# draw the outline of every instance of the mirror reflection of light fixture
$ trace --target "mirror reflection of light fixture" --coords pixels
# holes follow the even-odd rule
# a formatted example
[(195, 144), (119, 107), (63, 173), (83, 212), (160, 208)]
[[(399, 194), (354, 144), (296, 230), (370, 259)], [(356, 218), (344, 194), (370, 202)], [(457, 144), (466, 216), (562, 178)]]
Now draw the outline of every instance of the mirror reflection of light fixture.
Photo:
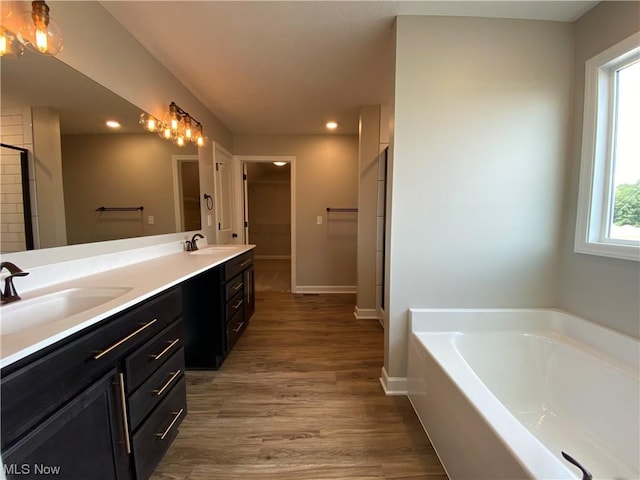
[(280, 161), (277, 161), (273, 162), (273, 164), (278, 167), (286, 166), (287, 162)]
[(23, 24), (18, 33), (21, 42), (29, 49), (41, 54), (56, 55), (63, 50), (64, 42), (64, 38), (62, 30), (55, 21), (51, 20), (49, 7), (44, 0), (32, 1), (32, 10), (24, 14)]
[(24, 46), (20, 42), (18, 38), (11, 32), (5, 28), (0, 26), (0, 57), (5, 58), (12, 58), (20, 56), (24, 53)]
[(337, 128), (338, 127), (338, 123), (334, 121), (330, 121), (326, 123), (326, 126), (327, 128), (332, 130)]
[(121, 124), (118, 122), (114, 120), (109, 120), (105, 122), (106, 126), (110, 127), (108, 128), (116, 129), (121, 127)]
[(162, 126), (161, 122), (151, 115), (145, 113), (141, 113), (139, 122), (143, 127), (144, 129), (150, 132), (157, 132), (161, 130)]
[(203, 147), (208, 145), (209, 140), (203, 133), (203, 125), (172, 101), (168, 110), (165, 114), (162, 121), (157, 120), (156, 118), (146, 113), (141, 114), (139, 122), (147, 131), (153, 132), (157, 132), (160, 137), (171, 141), (176, 145), (181, 147), (186, 145), (190, 142), (199, 147)]

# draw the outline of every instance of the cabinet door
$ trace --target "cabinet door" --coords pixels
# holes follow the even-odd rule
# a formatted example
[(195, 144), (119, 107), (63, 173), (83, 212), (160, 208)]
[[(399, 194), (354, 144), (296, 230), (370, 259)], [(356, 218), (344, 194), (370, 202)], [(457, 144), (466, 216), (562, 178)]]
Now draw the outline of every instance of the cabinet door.
[(5, 475), (8, 480), (15, 479), (41, 478), (46, 475), (61, 479), (77, 480), (83, 478), (95, 480), (131, 479), (128, 451), (130, 447), (125, 427), (121, 395), (123, 391), (117, 371), (113, 369), (108, 374), (85, 390), (44, 421), (30, 433), (2, 453)]
[(247, 323), (253, 314), (255, 310), (255, 291), (254, 270), (254, 266), (252, 265), (244, 271), (244, 310), (245, 320)]

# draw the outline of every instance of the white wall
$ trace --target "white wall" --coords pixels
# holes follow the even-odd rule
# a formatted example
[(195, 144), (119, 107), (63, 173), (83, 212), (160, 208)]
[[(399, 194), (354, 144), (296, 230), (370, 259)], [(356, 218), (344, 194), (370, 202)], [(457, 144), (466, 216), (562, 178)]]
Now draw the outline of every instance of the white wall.
[(391, 377), (406, 376), (407, 309), (411, 307), (551, 307), (556, 304), (563, 184), (570, 124), (572, 61), (571, 25), (553, 22), (451, 17), (398, 17), (396, 28), (395, 124), (392, 142), (392, 190), (389, 282), (389, 306), (385, 320), (385, 371)]
[(358, 318), (376, 318), (377, 314), (376, 303), (376, 278), (377, 218), (377, 206), (380, 139), (381, 106), (365, 106), (360, 108), (359, 125), (359, 139), (358, 162), (359, 166), (358, 189), (358, 219), (357, 242), (357, 290), (355, 314)]
[(560, 286), (560, 307), (635, 337), (640, 337), (640, 266), (637, 262), (573, 253), (576, 218), (582, 130), (585, 61), (640, 30), (640, 2), (602, 2), (574, 23), (575, 47), (575, 73), (574, 112), (575, 126), (572, 138), (573, 152), (568, 172), (566, 187), (564, 233), (562, 245), (561, 281)]

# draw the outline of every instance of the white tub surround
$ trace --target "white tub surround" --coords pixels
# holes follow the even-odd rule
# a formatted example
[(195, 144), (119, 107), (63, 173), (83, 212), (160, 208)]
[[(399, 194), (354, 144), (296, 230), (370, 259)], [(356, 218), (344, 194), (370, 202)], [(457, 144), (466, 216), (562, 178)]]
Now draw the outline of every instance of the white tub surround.
[(10, 323), (12, 304), (0, 307), (0, 367), (4, 367), (85, 328), (128, 308), (187, 279), (216, 266), (255, 247), (254, 245), (220, 246), (204, 246), (205, 241), (201, 240), (200, 251), (210, 247), (216, 251), (211, 254), (194, 254), (183, 251), (185, 234), (181, 234), (171, 241), (142, 247), (99, 254), (94, 254), (101, 249), (95, 245), (87, 257), (73, 250), (89, 247), (62, 247), (51, 252), (25, 252), (21, 254), (3, 255), (3, 261), (10, 261), (29, 272), (28, 276), (14, 279), (15, 286), (22, 299), (13, 305), (18, 306), (21, 302), (70, 289), (88, 290), (101, 294), (118, 293), (116, 297), (96, 306), (56, 321), (34, 326), (17, 332), (10, 328), (3, 330), (3, 323)]
[(560, 479), (582, 478), (580, 471), (562, 458), (562, 450), (577, 460), (598, 479), (640, 479), (640, 341), (563, 312), (554, 310), (472, 310), (412, 309), (410, 313), (410, 333), (408, 359), (408, 392), (413, 406), (451, 479), (513, 479), (517, 478)]

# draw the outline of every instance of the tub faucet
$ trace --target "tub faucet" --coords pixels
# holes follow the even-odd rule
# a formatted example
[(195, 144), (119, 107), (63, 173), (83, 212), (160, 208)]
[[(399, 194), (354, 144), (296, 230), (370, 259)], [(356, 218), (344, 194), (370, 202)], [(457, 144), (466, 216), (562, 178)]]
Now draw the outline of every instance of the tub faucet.
[(576, 460), (571, 456), (563, 451), (562, 452), (562, 456), (568, 461), (580, 469), (583, 475), (582, 480), (592, 480), (592, 474), (587, 470)]
[(205, 237), (204, 236), (198, 233), (197, 233), (193, 235), (192, 239), (185, 242), (187, 251), (194, 251), (198, 250), (197, 239), (199, 238), (203, 239)]
[(11, 262), (2, 262), (0, 265), (0, 272), (6, 268), (10, 274), (5, 279), (5, 284), (4, 289), (0, 293), (1, 301), (0, 299), (1, 304), (4, 304), (19, 300), (21, 298), (18, 294), (13, 284), (13, 278), (17, 276), (25, 276), (29, 274), (29, 272), (25, 272)]

